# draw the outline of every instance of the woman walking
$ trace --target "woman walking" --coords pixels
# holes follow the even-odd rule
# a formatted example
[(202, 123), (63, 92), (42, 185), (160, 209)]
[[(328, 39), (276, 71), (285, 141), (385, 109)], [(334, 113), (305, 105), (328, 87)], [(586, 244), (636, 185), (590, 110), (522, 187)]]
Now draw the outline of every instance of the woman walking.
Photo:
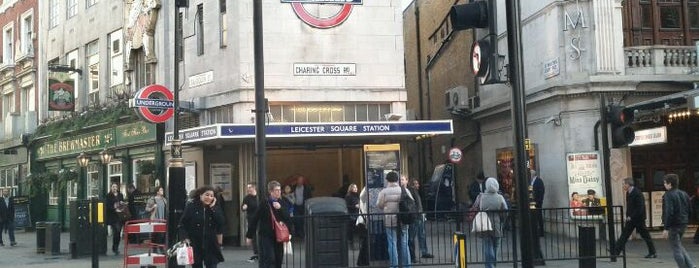
[(128, 210), (128, 207), (124, 205), (124, 198), (123, 194), (119, 190), (119, 186), (117, 183), (113, 183), (110, 188), (111, 190), (107, 197), (107, 203), (106, 201), (107, 211), (107, 216), (106, 223), (111, 227), (113, 239), (112, 240), (112, 251), (115, 255), (119, 255), (119, 244), (121, 240), (121, 233), (123, 225), (123, 220), (121, 214), (125, 212), (122, 210)]
[[(156, 195), (148, 199), (145, 210), (149, 213), (149, 219), (154, 220), (165, 220), (167, 211), (167, 200), (164, 196), (164, 189), (161, 185), (157, 187)], [(152, 237), (152, 241), (155, 243), (165, 244), (164, 233), (151, 233)], [(157, 250), (164, 251), (164, 247), (156, 249)]]
[(359, 211), (359, 197), (358, 188), (356, 184), (350, 184), (347, 189), (347, 192), (345, 196), (346, 205), (348, 210), (349, 217), (350, 217), (347, 230), (348, 234), (348, 241), (351, 249), (355, 249), (354, 245), (355, 229), (355, 225), (358, 217)]
[(480, 194), (480, 211), (487, 211), (488, 218), (491, 220), (493, 231), (480, 233), (483, 243), (483, 253), (485, 257), (485, 267), (490, 268), (495, 267), (497, 252), (502, 235), (502, 229), (501, 218), (508, 208), (504, 197), (498, 193), (499, 185), (495, 178), (490, 177), (485, 180), (485, 192)]
[(202, 186), (193, 191), (190, 197), (192, 202), (187, 203), (178, 227), (180, 237), (193, 248), (194, 260), (193, 268), (200, 268), (204, 267), (211, 268), (216, 268), (219, 262), (224, 261), (216, 235), (225, 220), (222, 211), (216, 205), (217, 201), (215, 197), (214, 189), (209, 186)]
[(246, 241), (248, 245), (252, 245), (252, 239), (257, 235), (257, 243), (259, 247), (259, 267), (268, 268), (274, 267), (278, 268), (282, 267), (283, 257), (284, 252), (283, 247), (283, 243), (277, 242), (273, 224), (272, 214), (276, 220), (285, 223), (288, 227), (290, 224), (290, 218), (287, 209), (281, 203), (281, 186), (279, 182), (275, 181), (270, 181), (267, 186), (268, 195), (265, 200), (261, 200), (257, 211), (249, 224), (248, 232), (246, 234)]

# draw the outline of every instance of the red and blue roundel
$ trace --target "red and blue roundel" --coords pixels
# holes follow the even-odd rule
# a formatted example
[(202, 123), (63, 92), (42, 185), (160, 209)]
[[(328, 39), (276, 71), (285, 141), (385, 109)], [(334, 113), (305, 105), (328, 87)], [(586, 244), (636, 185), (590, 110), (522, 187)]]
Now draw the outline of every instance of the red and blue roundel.
[[(307, 24), (313, 27), (322, 29), (333, 28), (343, 23), (350, 15), (353, 5), (361, 5), (363, 0), (281, 0), (282, 3), (290, 3), (294, 11), (299, 18), (300, 19)], [(321, 4), (334, 5), (339, 7), (336, 13), (330, 16), (322, 16), (313, 14), (303, 6), (306, 4)]]

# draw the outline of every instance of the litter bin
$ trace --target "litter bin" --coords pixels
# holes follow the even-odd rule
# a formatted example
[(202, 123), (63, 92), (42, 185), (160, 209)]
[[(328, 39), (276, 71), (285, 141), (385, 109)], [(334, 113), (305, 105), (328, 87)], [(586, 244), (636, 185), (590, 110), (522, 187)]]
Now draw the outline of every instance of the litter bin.
[(60, 245), (61, 227), (60, 223), (56, 222), (46, 222), (45, 249), (45, 253), (53, 255), (60, 255)]
[(595, 227), (591, 226), (578, 226), (578, 241), (579, 263), (579, 267), (590, 268), (596, 268), (596, 256)]
[(41, 221), (35, 223), (36, 239), (36, 252), (37, 254), (41, 254), (45, 253), (46, 226), (46, 222)]
[(306, 216), (305, 222), (306, 260), (306, 267), (348, 267), (348, 262), (347, 222), (349, 221), (345, 199), (334, 197), (318, 197), (308, 199), (305, 206)]

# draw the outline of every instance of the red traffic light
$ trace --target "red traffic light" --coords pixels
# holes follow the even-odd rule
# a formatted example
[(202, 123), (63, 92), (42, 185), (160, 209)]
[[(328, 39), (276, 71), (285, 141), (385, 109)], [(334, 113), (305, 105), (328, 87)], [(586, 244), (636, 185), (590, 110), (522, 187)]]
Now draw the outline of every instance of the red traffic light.
[(631, 109), (616, 105), (610, 105), (608, 111), (607, 117), (611, 125), (612, 143), (612, 148), (617, 148), (624, 147), (633, 142), (635, 138), (635, 132), (631, 125), (634, 120), (634, 111)]

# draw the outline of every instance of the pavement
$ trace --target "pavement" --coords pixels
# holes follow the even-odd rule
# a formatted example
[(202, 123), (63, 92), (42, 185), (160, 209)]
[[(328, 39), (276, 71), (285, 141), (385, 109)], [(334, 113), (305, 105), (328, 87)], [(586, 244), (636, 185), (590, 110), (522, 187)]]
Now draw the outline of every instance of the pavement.
[[(61, 242), (60, 255), (36, 254), (36, 234), (32, 231), (17, 230), (16, 235), (17, 245), (13, 247), (9, 246), (7, 235), (2, 233), (6, 245), (0, 248), (0, 267), (5, 268), (13, 267), (32, 268), (62, 268), (67, 267), (74, 268), (91, 267), (91, 256), (84, 256), (77, 259), (71, 259), (69, 252), (69, 232), (61, 232)], [(647, 259), (643, 257), (647, 252), (645, 244), (641, 239), (630, 240), (627, 244), (627, 267), (636, 268), (649, 268), (676, 267), (668, 241), (667, 240), (655, 237), (654, 242), (657, 249), (658, 259)], [(223, 254), (226, 261), (220, 264), (219, 267), (257, 267), (257, 263), (248, 263), (247, 259), (251, 254), (251, 249), (243, 247), (224, 247)], [(110, 268), (123, 267), (123, 255), (114, 256), (111, 252), (106, 255), (99, 256), (99, 266)], [(699, 263), (699, 245), (693, 244), (691, 239), (685, 237), (683, 244), (696, 262)], [(545, 267), (579, 267), (577, 260), (568, 260), (566, 261), (547, 261)], [(596, 264), (598, 268), (617, 267), (624, 267), (621, 258), (612, 263), (609, 259), (598, 259)], [(513, 264), (500, 264), (499, 267), (509, 267)], [(468, 267), (484, 267), (481, 265), (468, 265)], [(423, 267), (441, 267), (439, 266), (419, 266)], [(107, 243), (111, 246), (111, 240)]]

